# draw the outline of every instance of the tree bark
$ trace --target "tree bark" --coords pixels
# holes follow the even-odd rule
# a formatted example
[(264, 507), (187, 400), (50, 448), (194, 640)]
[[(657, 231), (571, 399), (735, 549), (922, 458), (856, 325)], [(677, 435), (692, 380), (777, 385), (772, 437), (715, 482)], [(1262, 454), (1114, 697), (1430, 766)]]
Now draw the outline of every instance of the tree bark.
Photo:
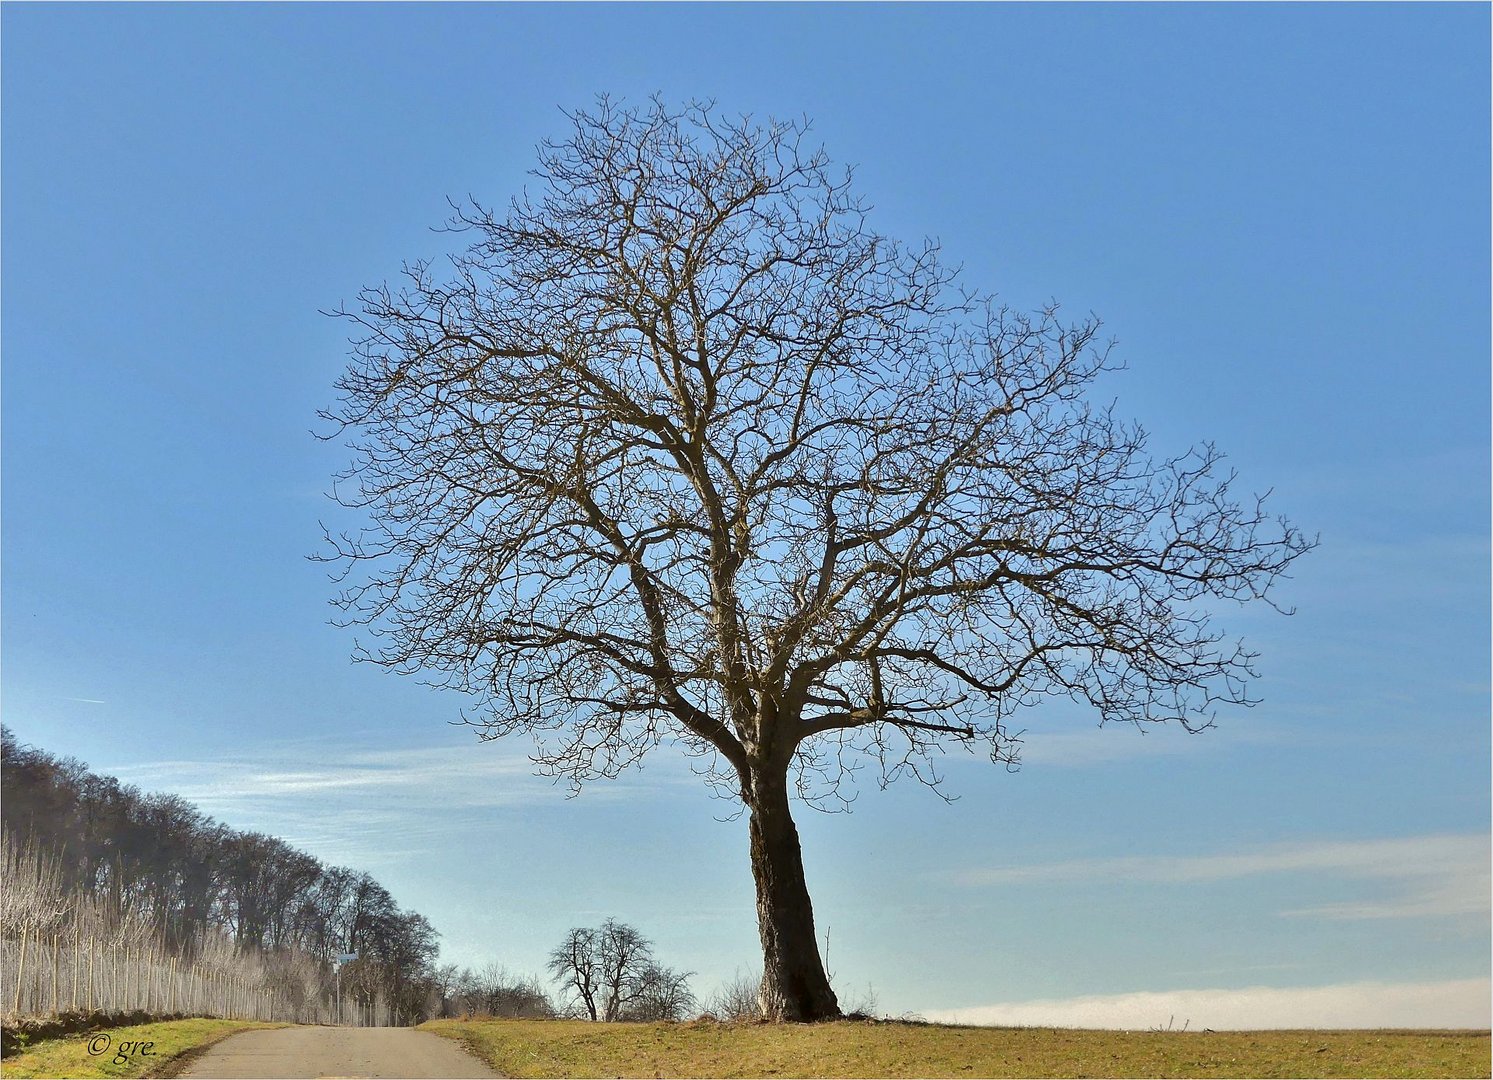
[(830, 986), (817, 945), (811, 903), (805, 880), (799, 837), (791, 815), (784, 773), (753, 773), (743, 793), (748, 807), (751, 862), (756, 889), (759, 927), (765, 963), (758, 1001), (766, 1018), (779, 1021), (812, 1021), (837, 1018), (841, 1015), (836, 997)]

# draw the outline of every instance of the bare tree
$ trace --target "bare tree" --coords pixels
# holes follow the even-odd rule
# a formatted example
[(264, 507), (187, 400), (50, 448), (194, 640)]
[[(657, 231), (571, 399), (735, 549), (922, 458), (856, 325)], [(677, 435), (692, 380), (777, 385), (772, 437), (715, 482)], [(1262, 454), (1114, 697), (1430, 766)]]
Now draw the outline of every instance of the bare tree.
[(548, 967), (557, 981), (574, 993), (580, 1008), (593, 1021), (680, 1019), (695, 1004), (688, 986), (689, 974), (660, 966), (653, 957), (652, 943), (634, 927), (609, 918), (598, 928), (574, 928), (550, 955)]
[(602, 992), (603, 1019), (610, 1022), (620, 1019), (627, 1008), (637, 996), (643, 974), (652, 961), (651, 943), (634, 927), (607, 919), (599, 930), (596, 937)]
[(875, 233), (849, 179), (806, 141), (807, 124), (729, 119), (708, 106), (621, 108), (603, 98), (563, 139), (541, 144), (535, 190), (499, 213), (478, 204), (457, 208), (451, 224), (472, 241), (443, 271), (424, 261), (407, 267), (402, 286), (369, 288), (345, 315), (358, 325), (334, 420), (354, 452), (336, 495), (370, 520), (362, 534), (329, 537), (347, 619), (375, 627), (380, 646), (359, 656), (484, 698), (472, 721), (486, 737), (533, 732), (540, 768), (574, 782), (615, 775), (665, 739), (700, 757), (702, 771), (747, 810), (764, 968), (760, 999), (766, 1016), (799, 1020), (838, 1015), (818, 950), (789, 791), (830, 807), (858, 753), (869, 753), (885, 783), (906, 775), (937, 784), (930, 754), (947, 744), (983, 745), (997, 763), (1015, 760), (1014, 710), (1056, 695), (1091, 704), (1103, 720), (1208, 726), (1216, 703), (1248, 704), (1253, 655), (1214, 626), (1211, 601), (1266, 599), (1273, 581), (1313, 543), (1255, 498), (1236, 498), (1213, 446), (1153, 459), (1142, 430), (1083, 400), (1109, 361), (1094, 318), (1065, 325), (1054, 307), (1023, 315), (956, 286), (932, 242), (909, 247)]
[(650, 961), (643, 966), (635, 981), (635, 987), (631, 1000), (619, 1014), (619, 1018), (634, 1021), (678, 1021), (684, 1019), (696, 1007), (696, 999), (687, 982), (693, 973), (677, 971)]
[(550, 955), (548, 966), (557, 981), (574, 994), (579, 1005), (593, 1022), (599, 1020), (598, 999), (602, 994), (601, 960), (595, 930), (588, 928), (573, 928)]

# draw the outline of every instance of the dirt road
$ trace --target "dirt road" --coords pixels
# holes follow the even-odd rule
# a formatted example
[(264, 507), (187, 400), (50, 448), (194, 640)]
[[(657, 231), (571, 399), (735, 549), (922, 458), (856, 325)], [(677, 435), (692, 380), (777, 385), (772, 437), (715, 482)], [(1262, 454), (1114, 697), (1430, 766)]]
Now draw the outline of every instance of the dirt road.
[(232, 1078), (400, 1077), (409, 1078), (487, 1078), (499, 1076), (454, 1042), (429, 1033), (403, 1028), (294, 1027), (246, 1032), (231, 1037), (210, 1048), (180, 1075), (187, 1077)]

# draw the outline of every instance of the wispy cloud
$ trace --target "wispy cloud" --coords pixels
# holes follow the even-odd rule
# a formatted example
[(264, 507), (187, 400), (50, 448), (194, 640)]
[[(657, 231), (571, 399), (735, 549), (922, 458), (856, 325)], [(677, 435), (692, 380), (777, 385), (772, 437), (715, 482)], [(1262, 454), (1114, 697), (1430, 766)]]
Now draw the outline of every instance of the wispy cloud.
[(107, 704), (106, 700), (78, 697), (67, 697), (66, 700), (76, 702), (101, 705)]
[(1046, 1026), (1135, 1030), (1172, 1025), (1197, 1030), (1400, 1028), (1489, 1028), (1493, 983), (1485, 979), (1398, 983), (1361, 982), (1297, 988), (1259, 986), (1240, 989), (1185, 989), (999, 1003), (923, 1013), (928, 1019), (939, 1022), (1007, 1026)]
[(1493, 883), (1493, 859), (1487, 834), (1455, 835), (1288, 844), (1241, 852), (1188, 856), (1134, 856), (1087, 859), (970, 870), (956, 876), (964, 886), (1088, 880), (1127, 881), (1178, 884), (1218, 881), (1271, 874), (1304, 873), (1389, 882), (1397, 888), (1397, 895), (1286, 911), (1282, 915), (1351, 919), (1472, 915), (1488, 914)]
[[(99, 769), (146, 790), (173, 792), (229, 826), (268, 832), (332, 862), (351, 862), (367, 869), (429, 854), (430, 847), (449, 836), (454, 816), (553, 803), (567, 793), (549, 778), (538, 776), (521, 740), (512, 744), (466, 742), (442, 747), (350, 749), (334, 740), (311, 738), (232, 754), (219, 759), (177, 759)], [(592, 801), (656, 796), (660, 787), (699, 782), (684, 769), (665, 766), (627, 773), (618, 780), (596, 784), (587, 794)]]
[[(193, 801), (208, 802), (301, 798), (349, 799), (370, 806), (370, 800), (437, 797), (446, 808), (498, 806), (554, 797), (554, 780), (537, 775), (533, 763), (516, 747), (488, 743), (429, 748), (349, 751), (318, 742), (314, 745), (279, 747), (217, 759), (172, 760), (103, 769), (142, 787), (169, 790)], [(616, 781), (597, 784), (597, 795), (629, 793), (681, 781), (680, 770), (650, 767), (646, 772), (631, 772)]]
[(276, 750), (221, 759), (174, 760), (112, 770), (122, 778), (147, 787), (167, 788), (193, 801), (222, 803), (237, 800), (292, 799), (300, 797), (379, 799), (439, 794), (446, 806), (506, 805), (549, 782), (533, 777), (533, 767), (525, 758), (475, 747), (344, 752), (318, 747), (311, 753)]
[(1085, 767), (1135, 759), (1223, 752), (1243, 743), (1253, 744), (1280, 740), (1283, 735), (1277, 730), (1252, 719), (1226, 727), (1193, 734), (1174, 724), (1162, 724), (1139, 727), (1129, 724), (1092, 725), (1078, 730), (1029, 732), (1022, 738), (1021, 759), (1028, 766)]

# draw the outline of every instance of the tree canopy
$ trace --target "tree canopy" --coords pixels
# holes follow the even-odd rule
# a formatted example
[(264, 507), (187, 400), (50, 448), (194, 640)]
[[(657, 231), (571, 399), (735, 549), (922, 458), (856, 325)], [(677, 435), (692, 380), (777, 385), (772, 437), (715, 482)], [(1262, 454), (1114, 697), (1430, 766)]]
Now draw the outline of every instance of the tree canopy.
[[(827, 983), (774, 962), (773, 949), (811, 950), (812, 926), (783, 780), (820, 805), (835, 798), (856, 752), (869, 753), (887, 782), (904, 775), (935, 781), (928, 755), (945, 744), (981, 745), (997, 762), (1013, 759), (1012, 713), (1047, 697), (1077, 698), (1104, 720), (1206, 726), (1217, 703), (1248, 704), (1254, 655), (1215, 625), (1212, 603), (1259, 600), (1312, 541), (1235, 486), (1212, 445), (1155, 457), (1142, 430), (1084, 396), (1111, 361), (1096, 318), (1064, 322), (1055, 304), (1028, 314), (961, 286), (933, 242), (907, 245), (877, 233), (849, 175), (808, 141), (808, 124), (727, 117), (709, 106), (624, 108), (606, 99), (572, 116), (569, 136), (541, 144), (534, 188), (501, 212), (470, 202), (449, 223), (471, 240), (448, 264), (410, 264), (400, 285), (369, 288), (345, 315), (357, 325), (339, 407), (327, 414), (350, 439), (354, 459), (336, 493), (368, 518), (365, 532), (330, 538), (344, 572), (343, 610), (379, 635), (369, 660), (480, 696), (475, 721), (487, 736), (533, 732), (540, 767), (576, 782), (615, 774), (667, 739), (708, 760), (708, 774), (750, 810), (765, 951), (764, 1007), (775, 1016), (834, 1014)], [(801, 909), (796, 929), (774, 922), (781, 907)]]

